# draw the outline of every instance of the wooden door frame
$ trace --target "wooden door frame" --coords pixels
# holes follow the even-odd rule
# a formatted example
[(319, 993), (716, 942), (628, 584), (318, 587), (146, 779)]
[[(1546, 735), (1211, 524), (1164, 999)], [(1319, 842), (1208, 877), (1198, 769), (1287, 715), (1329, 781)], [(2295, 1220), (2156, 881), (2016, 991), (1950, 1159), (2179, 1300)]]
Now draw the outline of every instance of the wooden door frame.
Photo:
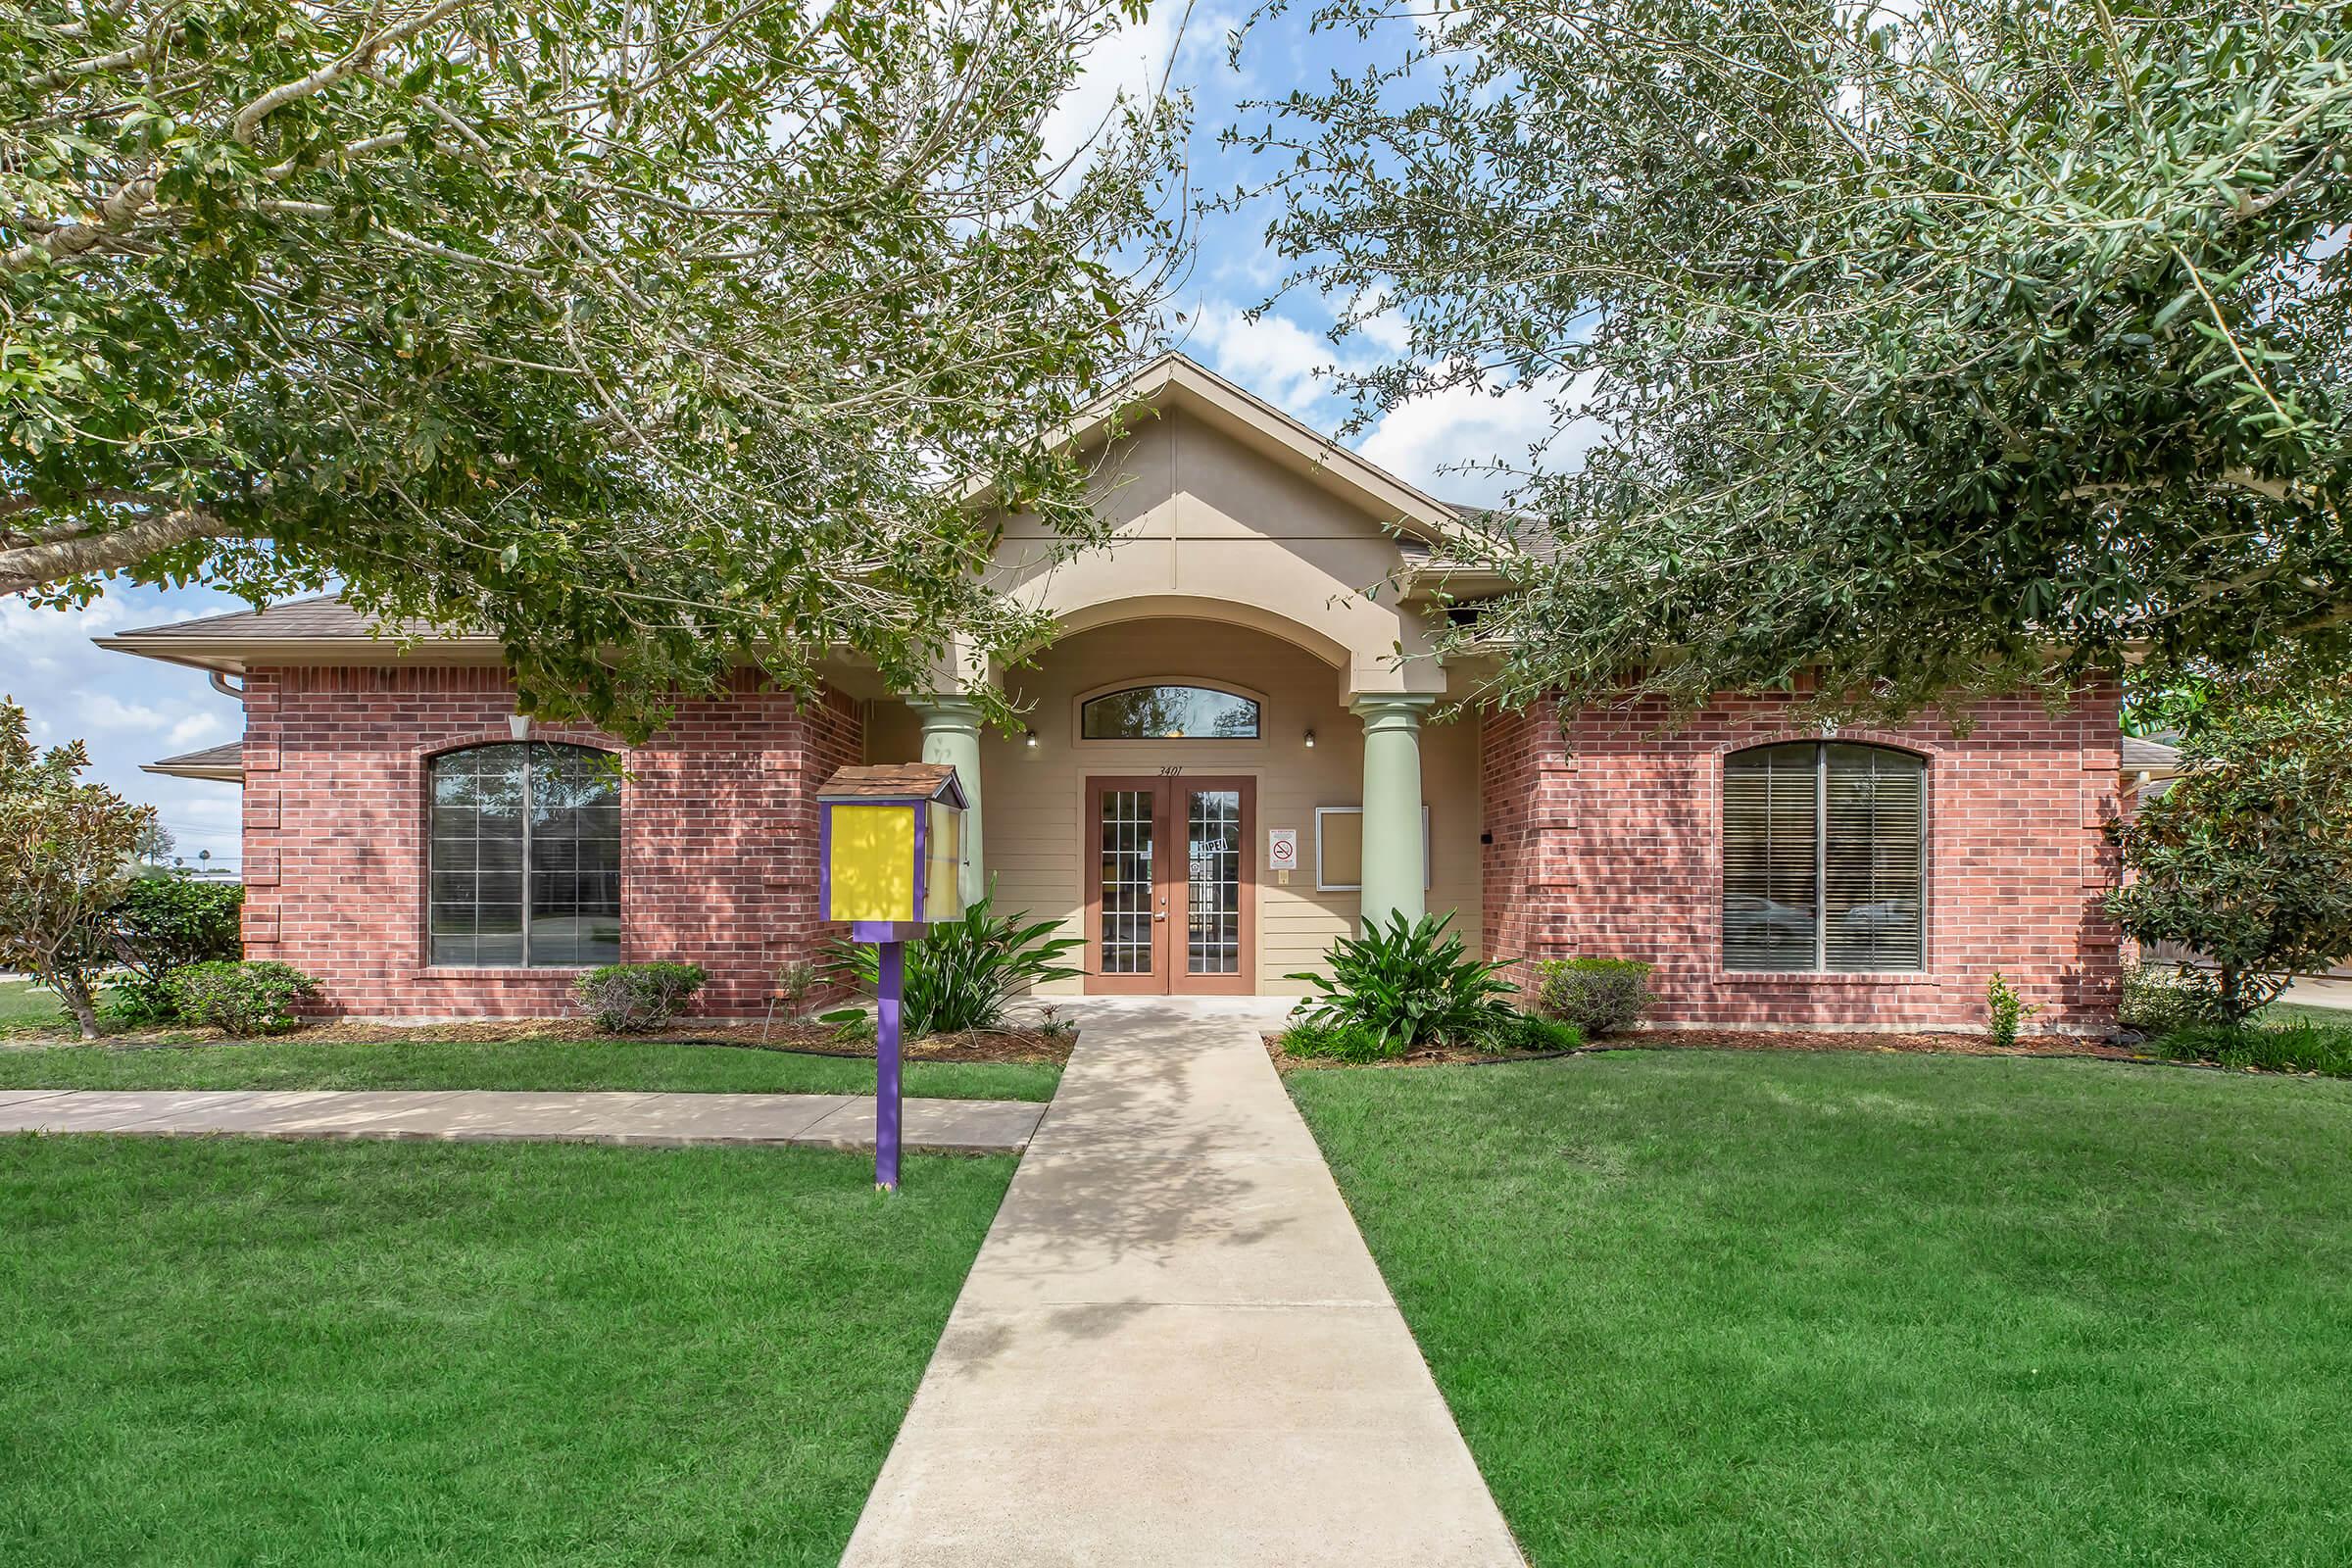
[(1166, 883), (1168, 847), (1166, 779), (1156, 775), (1087, 775), (1084, 780), (1081, 819), (1082, 845), (1080, 866), (1084, 887), (1085, 993), (1092, 995), (1160, 995), (1166, 992), (1170, 920), (1155, 920), (1152, 925), (1152, 973), (1143, 975), (1102, 973), (1102, 796), (1106, 792), (1144, 792), (1152, 796), (1153, 897)]
[(1189, 841), (1171, 836), (1170, 858), (1186, 862), (1172, 867), (1170, 875), (1176, 891), (1170, 906), (1167, 989), (1170, 995), (1255, 995), (1256, 986), (1256, 897), (1254, 778), (1247, 776), (1179, 774), (1163, 778), (1172, 803), (1168, 814), (1173, 829), (1174, 804), (1189, 804), (1184, 797), (1192, 790), (1231, 790), (1239, 795), (1240, 857), (1237, 871), (1237, 904), (1240, 927), (1235, 974), (1191, 975), (1183, 967), (1189, 955), (1189, 856), (1175, 856), (1177, 849), (1189, 850)]
[[(1253, 995), (1256, 990), (1257, 918), (1254, 776), (1179, 773), (1141, 775), (1084, 775), (1081, 811), (1085, 993), (1092, 995)], [(1189, 857), (1179, 857), (1173, 809), (1189, 789), (1231, 789), (1241, 796), (1241, 853), (1237, 875), (1240, 935), (1236, 974), (1194, 976), (1184, 973), (1190, 943), (1179, 934), (1188, 929)], [(1148, 792), (1152, 800), (1154, 901), (1168, 889), (1168, 917), (1152, 922), (1152, 973), (1146, 975), (1104, 975), (1099, 969), (1102, 949), (1101, 801), (1105, 791)]]

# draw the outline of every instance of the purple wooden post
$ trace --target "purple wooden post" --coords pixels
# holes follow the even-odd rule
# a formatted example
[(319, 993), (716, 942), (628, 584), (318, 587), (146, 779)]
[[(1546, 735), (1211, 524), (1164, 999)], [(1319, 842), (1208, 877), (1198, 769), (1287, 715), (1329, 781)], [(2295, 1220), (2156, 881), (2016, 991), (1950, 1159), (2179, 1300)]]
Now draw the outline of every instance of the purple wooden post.
[(903, 1104), (901, 1052), (905, 943), (894, 940), (878, 943), (877, 1032), (876, 1178), (878, 1188), (894, 1192), (900, 1187), (900, 1154)]

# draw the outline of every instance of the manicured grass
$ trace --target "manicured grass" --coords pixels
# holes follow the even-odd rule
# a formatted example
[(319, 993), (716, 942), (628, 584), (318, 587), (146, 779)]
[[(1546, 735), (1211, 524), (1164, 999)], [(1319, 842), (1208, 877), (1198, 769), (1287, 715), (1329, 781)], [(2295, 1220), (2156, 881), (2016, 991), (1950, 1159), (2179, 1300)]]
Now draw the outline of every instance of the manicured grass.
[(1513, 1066), (1298, 1073), (1289, 1079), (1494, 1491), (1538, 1564), (2327, 1564), (2352, 1559), (2352, 1495), (2342, 1484), (2352, 1429), (2352, 1085), (2074, 1061), (1688, 1051), (1629, 1054)]
[(620, 1151), (560, 1146), (446, 1146), (19, 1137), (0, 1140), (0, 1560), (13, 1564), (833, 1563), (844, 1545), (1015, 1162), (913, 1155), (898, 1198), (875, 1194), (866, 1157), (807, 1151)]
[(0, 1027), (13, 1026), (57, 1025), (66, 1022), (66, 1012), (55, 994), (29, 980), (0, 981)]
[(2256, 1015), (2259, 1022), (2270, 1024), (2309, 1023), (2314, 1026), (2352, 1029), (2352, 1008), (2321, 1006), (2287, 1002), (2274, 1002)]
[[(63, 1047), (0, 1051), (0, 1088), (179, 1089), (464, 1089), (685, 1091), (750, 1093), (873, 1093), (876, 1071), (872, 1060), (644, 1041), (348, 1044), (307, 1043), (297, 1037), (280, 1041), (153, 1048)], [(1051, 1099), (1061, 1069), (1050, 1063), (908, 1062), (905, 1074), (906, 1094), (922, 1097), (1045, 1101)]]

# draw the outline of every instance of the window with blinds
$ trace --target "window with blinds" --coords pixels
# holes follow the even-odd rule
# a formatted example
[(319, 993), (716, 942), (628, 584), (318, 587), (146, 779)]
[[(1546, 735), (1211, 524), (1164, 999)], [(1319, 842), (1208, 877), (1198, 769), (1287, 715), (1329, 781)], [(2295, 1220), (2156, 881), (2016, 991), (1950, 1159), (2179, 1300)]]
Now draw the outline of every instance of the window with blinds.
[(1753, 749), (1727, 757), (1724, 792), (1723, 964), (1740, 971), (1916, 971), (1924, 968), (1925, 771), (1922, 760), (1906, 752), (1833, 742), (1801, 742)]

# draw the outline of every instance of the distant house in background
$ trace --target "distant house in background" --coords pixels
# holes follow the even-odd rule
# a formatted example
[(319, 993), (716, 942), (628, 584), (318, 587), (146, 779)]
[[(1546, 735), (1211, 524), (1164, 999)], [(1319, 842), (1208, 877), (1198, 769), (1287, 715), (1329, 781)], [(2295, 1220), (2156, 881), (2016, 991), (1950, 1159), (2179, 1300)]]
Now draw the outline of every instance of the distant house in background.
[[(645, 745), (518, 713), (497, 641), (477, 636), (379, 637), (364, 613), (328, 598), (127, 632), (101, 646), (208, 671), (245, 703), (243, 742), (153, 764), (173, 775), (243, 780), (246, 951), (310, 969), (338, 1013), (427, 1017), (562, 1012), (579, 968), (619, 958), (701, 962), (714, 1014), (758, 1015), (779, 966), (818, 951), (816, 786), (843, 765), (921, 760), (953, 763), (965, 790), (965, 882), (1084, 941), (1086, 975), (1052, 992), (1298, 994), (1335, 941), (1368, 919), (1441, 913), (1488, 956), (1516, 961), (1597, 954), (1654, 963), (1660, 1024), (1980, 1028), (1996, 969), (2061, 1027), (2102, 1027), (2118, 985), (2120, 936), (2099, 906), (2113, 863), (2101, 831), (2138, 756), (2152, 774), (2170, 756), (2120, 736), (2118, 684), (2096, 682), (2060, 712), (2034, 695), (1973, 704), (1957, 729), (1930, 713), (1899, 727), (1826, 729), (1805, 718), (1799, 692), (1726, 694), (1700, 710), (1482, 706), (1492, 652), (1437, 654), (1437, 630), (1510, 583), (1466, 565), (1485, 514), (1431, 498), (1222, 378), (1170, 355), (1080, 421), (1111, 544), (1066, 560), (1036, 518), (1008, 515), (989, 581), (1054, 619), (1058, 635), (1023, 664), (978, 670), (964, 649), (911, 691), (846, 655), (826, 660), (812, 701), (768, 688), (748, 668)], [(1026, 708), (1023, 730), (984, 727), (972, 683), (998, 680)]]
[(2120, 752), (2120, 793), (2128, 801), (2151, 797), (2162, 792), (2162, 787), (2180, 772), (2180, 755), (2178, 748), (2161, 741), (2127, 735), (2122, 738)]

